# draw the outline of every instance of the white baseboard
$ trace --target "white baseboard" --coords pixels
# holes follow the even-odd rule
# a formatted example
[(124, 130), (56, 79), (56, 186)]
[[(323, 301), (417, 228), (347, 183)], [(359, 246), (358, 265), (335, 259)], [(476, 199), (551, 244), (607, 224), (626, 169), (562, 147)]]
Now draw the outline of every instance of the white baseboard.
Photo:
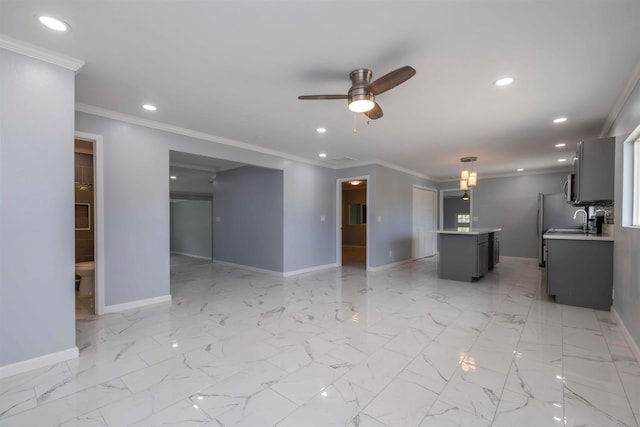
[(406, 259), (408, 260), (404, 260), (376, 267), (371, 267), (367, 268), (367, 271), (372, 272), (376, 272), (384, 270), (402, 265), (408, 263), (413, 262), (413, 259)]
[(170, 302), (172, 298), (171, 295), (166, 295), (164, 296), (156, 297), (129, 302), (120, 304), (105, 306), (104, 309), (104, 314), (124, 311), (150, 305), (168, 302)]
[(301, 274), (313, 272), (326, 269), (337, 267), (337, 263), (333, 263), (331, 264), (321, 265), (307, 268), (285, 272), (283, 273), (283, 277), (288, 277)]
[(631, 335), (618, 313), (614, 307), (611, 307), (611, 311), (617, 323), (619, 324), (623, 331), (624, 335), (631, 350), (634, 355), (637, 362), (640, 363), (640, 348)]
[(0, 379), (19, 374), (43, 367), (51, 365), (79, 357), (79, 349), (74, 346), (74, 347), (64, 350), (22, 361), (3, 366), (0, 367)]
[(202, 259), (207, 260), (212, 260), (212, 258), (188, 253), (175, 251), (171, 251), (170, 254), (174, 254), (186, 256), (194, 258)]
[(271, 270), (263, 269), (245, 265), (237, 264), (229, 262), (217, 260), (212, 261), (216, 264), (219, 264), (225, 266), (242, 269), (255, 272), (262, 273), (274, 276), (283, 277), (283, 273), (281, 272)]

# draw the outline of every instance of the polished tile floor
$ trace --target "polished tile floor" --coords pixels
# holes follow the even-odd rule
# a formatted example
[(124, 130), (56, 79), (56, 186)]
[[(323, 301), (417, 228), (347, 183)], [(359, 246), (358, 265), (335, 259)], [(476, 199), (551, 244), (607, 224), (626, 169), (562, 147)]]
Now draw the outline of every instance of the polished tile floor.
[(435, 261), (425, 259), (382, 272), (366, 274), (361, 268), (342, 267), (285, 279), (174, 256), (171, 271), (172, 303), (77, 321), (78, 359), (0, 380), (0, 426), (9, 426), (295, 426), (592, 426), (636, 426), (640, 417), (640, 368), (610, 313), (549, 303), (540, 288), (540, 273), (534, 262), (506, 258), (482, 280), (471, 284), (437, 279)]

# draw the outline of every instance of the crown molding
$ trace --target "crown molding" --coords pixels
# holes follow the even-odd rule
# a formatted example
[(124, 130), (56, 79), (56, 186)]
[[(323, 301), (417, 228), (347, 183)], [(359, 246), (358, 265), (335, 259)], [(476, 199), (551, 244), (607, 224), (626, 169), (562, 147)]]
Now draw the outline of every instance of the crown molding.
[(640, 81), (640, 58), (634, 68), (626, 84), (611, 109), (600, 134), (600, 137), (604, 137), (608, 136), (620, 112), (628, 100), (632, 92)]
[(43, 61), (77, 72), (85, 63), (84, 61), (68, 56), (16, 39), (0, 34), (0, 48)]
[(217, 143), (282, 158), (325, 168), (334, 169), (330, 166), (320, 162), (278, 151), (210, 134), (146, 119), (139, 118), (134, 116), (110, 110), (81, 103), (76, 103), (75, 110), (81, 112), (124, 122), (193, 138)]
[[(558, 173), (571, 173), (571, 168), (562, 167), (564, 168), (545, 169), (517, 172), (502, 173), (490, 174), (479, 173), (478, 178), (478, 182), (485, 179), (492, 179), (505, 178), (525, 176), (542, 175)], [(449, 182), (458, 182), (458, 180), (454, 178), (449, 178), (436, 181), (440, 183)]]
[(374, 165), (381, 166), (402, 172), (410, 175), (429, 180), (436, 182), (438, 182), (438, 180), (434, 178), (409, 169), (407, 169), (389, 162), (384, 161), (380, 160), (375, 160), (373, 161), (366, 161), (356, 162), (348, 165), (334, 166), (335, 169), (346, 169), (364, 166), (369, 166)]

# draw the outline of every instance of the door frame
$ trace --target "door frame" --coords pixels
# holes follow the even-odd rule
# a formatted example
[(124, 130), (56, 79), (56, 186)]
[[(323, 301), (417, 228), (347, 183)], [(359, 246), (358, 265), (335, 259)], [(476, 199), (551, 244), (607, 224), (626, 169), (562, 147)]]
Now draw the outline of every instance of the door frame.
[[(465, 191), (458, 188), (446, 188), (438, 190), (440, 194), (439, 201), (439, 229), (443, 229), (443, 225), (444, 209), (443, 205), (444, 201), (444, 193), (454, 191)], [(473, 203), (474, 199), (473, 194), (473, 188), (471, 187), (467, 190), (470, 197), (469, 203), (470, 225), (471, 229), (473, 226), (474, 219), (473, 214)]]
[[(413, 197), (413, 189), (417, 189), (427, 191), (432, 191), (434, 198), (434, 233), (439, 227), (439, 223), (438, 200), (439, 190), (434, 188), (413, 184), (412, 189), (412, 240), (414, 236), (415, 230), (415, 225), (413, 222), (414, 218), (415, 200)], [(437, 255), (438, 250), (437, 245), (437, 238), (434, 246), (435, 252), (433, 256)], [(414, 246), (413, 241), (412, 242), (412, 259), (415, 260), (415, 253), (413, 253)]]
[(93, 187), (94, 191), (94, 241), (95, 279), (94, 306), (96, 315), (101, 315), (105, 313), (105, 261), (104, 201), (104, 149), (103, 136), (96, 134), (78, 131), (74, 131), (74, 138), (85, 141), (93, 142), (94, 150), (93, 156), (94, 168), (94, 183)]
[(364, 175), (345, 178), (338, 178), (336, 181), (336, 251), (335, 262), (337, 266), (342, 266), (342, 183), (355, 180), (367, 180), (366, 195), (366, 222), (366, 271), (370, 271), (370, 220), (371, 216), (370, 195), (370, 185), (371, 183), (369, 175)]

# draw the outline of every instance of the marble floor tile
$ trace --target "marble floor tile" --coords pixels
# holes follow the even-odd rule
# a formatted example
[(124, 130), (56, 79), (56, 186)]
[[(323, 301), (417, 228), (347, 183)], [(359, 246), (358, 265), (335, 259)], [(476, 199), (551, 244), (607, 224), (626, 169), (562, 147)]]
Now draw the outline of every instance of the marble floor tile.
[(418, 426), (438, 396), (438, 395), (419, 384), (405, 379), (398, 378), (393, 381), (379, 394), (374, 399), (362, 412), (378, 421), (390, 426)]
[(211, 418), (204, 413), (196, 404), (192, 403), (190, 399), (185, 399), (158, 412), (147, 418), (132, 424), (133, 427), (146, 427), (173, 426), (177, 425), (187, 427), (203, 426), (211, 422)]
[(280, 427), (298, 427), (310, 423), (320, 426), (343, 426), (352, 420), (373, 398), (375, 394), (343, 378), (342, 378), (318, 394), (308, 402), (297, 409), (282, 421), (276, 425)]
[(499, 402), (505, 380), (506, 374), (493, 371), (484, 368), (471, 365), (466, 367), (461, 365), (446, 386), (440, 395), (440, 399), (444, 402), (460, 408), (483, 418), (488, 421), (492, 420)]
[(419, 426), (422, 427), (490, 427), (490, 421), (480, 416), (468, 412), (454, 405), (437, 400), (423, 419)]
[(524, 427), (555, 426), (559, 427), (564, 426), (564, 422), (563, 407), (561, 402), (547, 401), (538, 399), (526, 394), (517, 393), (506, 389), (501, 398), (492, 426), (497, 427), (505, 427), (520, 426)]
[(348, 368), (339, 369), (335, 369), (321, 363), (313, 362), (306, 366), (283, 378), (270, 387), (275, 391), (300, 406), (305, 403), (333, 382), (348, 370)]
[(576, 384), (565, 387), (565, 417), (567, 426), (599, 425), (606, 426), (637, 426), (634, 414), (631, 410), (627, 397), (608, 393), (603, 393), (598, 390), (593, 389)]
[(515, 357), (505, 383), (505, 390), (520, 394), (539, 401), (556, 403), (562, 405), (564, 388), (563, 373), (562, 368), (556, 365), (541, 363), (537, 361), (525, 358)]
[(143, 426), (168, 425), (218, 427), (222, 425), (320, 427), (472, 426), (567, 425), (637, 426), (640, 410), (640, 367), (612, 313), (556, 304), (544, 293), (536, 261), (505, 258), (483, 278), (471, 284), (437, 278), (437, 259), (419, 260), (379, 272), (369, 272), (351, 265), (283, 278), (180, 256), (171, 256), (171, 302), (77, 320), (76, 343), (81, 353), (79, 358), (0, 380), (0, 426)]
[(215, 417), (215, 421), (218, 425), (227, 427), (238, 426), (242, 426), (251, 427), (260, 425), (271, 426), (275, 424), (287, 416), (297, 408), (297, 405), (270, 389), (266, 389), (250, 397), (241, 405), (237, 405), (222, 413)]

